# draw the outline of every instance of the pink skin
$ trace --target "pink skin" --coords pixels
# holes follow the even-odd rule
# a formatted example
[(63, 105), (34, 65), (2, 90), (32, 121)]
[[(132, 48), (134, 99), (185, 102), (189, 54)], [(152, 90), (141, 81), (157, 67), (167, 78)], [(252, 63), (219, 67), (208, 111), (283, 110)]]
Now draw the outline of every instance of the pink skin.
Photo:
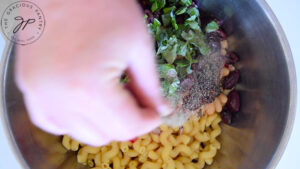
[[(155, 57), (153, 49), (153, 43), (144, 23), (142, 13), (135, 0), (94, 0), (90, 1), (78, 0), (67, 1), (55, 0), (42, 1), (37, 0), (33, 1), (43, 10), (46, 20), (46, 26), (43, 34), (39, 40), (32, 44), (24, 46), (17, 46), (16, 77), (17, 84), (23, 94), (29, 114), (33, 123), (46, 131), (57, 135), (66, 134), (84, 143), (95, 146), (100, 146), (108, 143), (113, 140), (124, 141), (146, 133), (160, 125), (161, 121), (160, 116), (164, 113), (168, 114), (168, 107), (161, 95), (155, 65)], [(132, 80), (130, 84), (131, 93), (119, 83), (120, 76), (125, 70), (129, 72)], [(143, 104), (141, 108), (138, 103)], [(131, 92), (135, 94), (134, 98)]]

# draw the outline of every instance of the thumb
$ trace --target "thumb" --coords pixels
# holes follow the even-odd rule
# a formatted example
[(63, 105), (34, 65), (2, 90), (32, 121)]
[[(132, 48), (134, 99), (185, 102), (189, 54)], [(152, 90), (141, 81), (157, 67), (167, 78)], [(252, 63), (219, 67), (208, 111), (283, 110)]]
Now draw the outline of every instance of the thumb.
[(129, 61), (128, 73), (130, 77), (130, 81), (128, 85), (129, 90), (134, 94), (139, 103), (143, 106), (151, 108), (155, 110), (162, 116), (166, 116), (171, 113), (171, 109), (163, 97), (161, 92), (158, 74), (156, 68), (154, 51), (152, 50), (151, 45), (152, 42), (149, 39), (149, 43), (135, 43), (137, 44), (135, 52), (132, 56)]

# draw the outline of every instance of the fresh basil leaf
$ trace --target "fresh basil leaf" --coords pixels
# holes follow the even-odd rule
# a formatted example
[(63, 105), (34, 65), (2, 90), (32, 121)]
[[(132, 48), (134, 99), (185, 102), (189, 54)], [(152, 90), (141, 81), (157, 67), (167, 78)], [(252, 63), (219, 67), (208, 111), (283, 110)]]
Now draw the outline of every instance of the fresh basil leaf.
[(180, 4), (185, 6), (189, 6), (192, 5), (192, 0), (180, 0)]
[(160, 45), (157, 51), (157, 55), (158, 55), (164, 52), (168, 47), (167, 45)]
[(165, 62), (165, 61), (162, 57), (158, 56), (156, 60), (156, 62), (159, 66), (159, 64), (164, 64)]
[(145, 21), (148, 17), (148, 15), (146, 13), (144, 16)]
[(158, 4), (156, 0), (152, 5), (151, 10), (153, 12), (155, 12), (158, 8)]
[(148, 31), (152, 34), (155, 35), (155, 31), (153, 27), (153, 25), (154, 24), (150, 23), (146, 26), (148, 27)]
[(169, 87), (169, 91), (168, 94), (172, 96), (173, 95), (176, 93), (180, 86), (180, 82), (179, 79), (175, 79), (170, 85)]
[(153, 22), (153, 26), (156, 27), (156, 28), (161, 26), (161, 24), (159, 20), (155, 18), (154, 18)]
[(185, 13), (187, 11), (187, 7), (182, 7), (178, 9), (175, 13), (176, 15), (180, 15)]
[(206, 44), (202, 44), (201, 48), (200, 46), (199, 49), (201, 54), (204, 55), (208, 55), (210, 51), (210, 49), (208, 45)]
[(167, 97), (174, 96), (178, 90), (180, 86), (180, 82), (178, 78), (176, 78), (172, 81), (168, 81), (164, 80), (161, 82), (161, 88), (163, 92), (165, 97)]
[(168, 0), (168, 3), (171, 4), (177, 4), (179, 0)]
[(193, 8), (189, 8), (187, 11), (187, 12), (190, 16), (194, 16), (198, 17), (199, 15), (199, 10), (195, 7), (191, 7)]
[(161, 28), (161, 23), (155, 18), (153, 22), (153, 23), (148, 24), (148, 29), (153, 36), (154, 36), (156, 41), (160, 41), (162, 34), (163, 36)]
[(176, 69), (178, 76), (179, 79), (185, 79), (187, 75), (186, 69), (188, 65), (186, 66), (181, 66), (183, 67), (177, 66)]
[(159, 45), (162, 45), (160, 44), (166, 45), (169, 38), (169, 36), (165, 30), (161, 30), (160, 37)]
[(215, 31), (219, 29), (219, 28), (218, 24), (214, 21), (213, 21), (208, 24), (207, 25), (205, 28), (205, 31), (208, 33), (214, 32)]
[(196, 21), (195, 20), (197, 17), (194, 15), (193, 15), (187, 19), (186, 18), (186, 22)]
[(156, 41), (160, 41), (162, 38), (162, 34), (160, 34), (161, 30), (162, 29), (158, 28), (156, 34), (154, 36)]
[(188, 28), (188, 27), (183, 24), (178, 24), (177, 22), (178, 28), (179, 29), (175, 30), (173, 28), (173, 34), (180, 39), (183, 39), (181, 37), (181, 33)]
[(191, 65), (193, 63), (198, 63), (198, 60), (196, 59), (192, 59)]
[(167, 78), (167, 74), (170, 70), (174, 69), (175, 70), (174, 66), (169, 64), (159, 64), (158, 67), (158, 71), (161, 78)]
[(168, 96), (169, 88), (170, 84), (166, 81), (162, 81), (161, 84), (161, 88), (162, 92), (166, 98), (167, 94)]
[(177, 37), (173, 35), (174, 36), (172, 36), (168, 39), (168, 43), (173, 45), (177, 43)]
[(186, 60), (189, 61), (190, 64), (192, 61), (192, 56), (189, 54), (188, 53), (185, 57)]
[(175, 30), (178, 30), (178, 26), (176, 22), (176, 19), (175, 18), (171, 18), (171, 21), (173, 26)]
[(168, 80), (172, 80), (176, 78), (177, 78), (177, 73), (176, 69), (172, 69), (168, 70), (168, 72), (166, 74), (166, 79)]
[(176, 6), (171, 6), (173, 7), (168, 7), (163, 9), (163, 12), (166, 14), (170, 13), (176, 9)]
[(128, 75), (127, 74), (123, 74), (121, 78), (120, 77), (120, 82), (123, 84), (125, 84), (129, 82), (130, 80)]
[(164, 26), (168, 26), (171, 22), (171, 18), (170, 14), (164, 14), (160, 17), (162, 17), (162, 21)]
[(189, 66), (190, 64), (190, 62), (188, 60), (184, 59), (179, 59), (181, 60), (177, 60), (175, 61), (176, 67), (185, 67), (185, 68)]
[(198, 22), (194, 21), (190, 22), (187, 24), (189, 25), (191, 29), (198, 30), (200, 30), (200, 26), (199, 26)]
[(173, 63), (175, 60), (177, 56), (177, 52), (178, 44), (173, 45), (175, 46), (170, 46), (162, 53), (162, 57), (166, 59), (166, 60), (169, 64), (173, 64)]
[(179, 47), (177, 53), (178, 55), (182, 56), (186, 56), (187, 52), (187, 44), (181, 41), (178, 41)]
[(187, 74), (190, 74), (194, 71), (191, 69), (191, 65), (190, 65), (186, 68)]
[(205, 35), (200, 31), (195, 30), (195, 31), (190, 30), (190, 31), (187, 32), (189, 33), (183, 32), (182, 33), (182, 38), (186, 40), (193, 45), (198, 48), (199, 48), (201, 54), (206, 55), (209, 53), (210, 49), (206, 41)]
[(188, 32), (188, 33), (184, 31), (181, 33), (181, 36), (184, 40), (189, 41), (193, 39), (194, 33), (191, 31)]
[(171, 21), (172, 25), (176, 31), (178, 28), (178, 26), (176, 22), (176, 18), (174, 14), (173, 9), (170, 13)]
[[(170, 64), (172, 64), (175, 60), (177, 56), (177, 52), (179, 44), (178, 46), (177, 42), (177, 38), (174, 36), (170, 37), (167, 41), (163, 41), (159, 47), (157, 52), (157, 56), (159, 54), (161, 54), (164, 59)], [(165, 43), (167, 44), (164, 44)]]
[(159, 0), (158, 2), (158, 6), (160, 10), (161, 9), (164, 8), (166, 4), (166, 0)]

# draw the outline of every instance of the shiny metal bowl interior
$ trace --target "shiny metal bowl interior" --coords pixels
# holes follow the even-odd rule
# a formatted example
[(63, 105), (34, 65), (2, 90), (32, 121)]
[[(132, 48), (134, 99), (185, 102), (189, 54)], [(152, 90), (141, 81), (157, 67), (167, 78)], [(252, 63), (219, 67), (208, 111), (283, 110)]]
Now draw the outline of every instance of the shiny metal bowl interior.
[[(265, 2), (261, 0), (203, 0), (198, 4), (203, 10), (209, 12), (217, 17), (225, 20), (224, 28), (227, 33), (230, 46), (230, 50), (235, 51), (240, 55), (241, 61), (238, 66), (241, 72), (241, 79), (238, 89), (241, 94), (241, 99), (242, 109), (233, 126), (222, 125), (223, 132), (220, 138), (222, 145), (222, 150), (218, 153), (215, 164), (206, 168), (235, 169), (255, 169), (274, 168), (283, 152), (291, 131), (295, 111), (296, 91), (296, 79), (293, 61), (289, 47), (279, 24), (269, 8)], [(13, 73), (14, 53), (14, 49), (13, 45), (8, 45), (2, 62), (1, 87), (2, 98), (1, 103), (1, 107), (9, 136), (16, 153), (25, 168), (40, 169), (77, 169), (85, 167), (76, 163), (75, 153), (67, 152), (60, 144), (61, 138), (43, 132), (32, 125), (29, 120), (23, 103), (22, 96), (15, 86)]]

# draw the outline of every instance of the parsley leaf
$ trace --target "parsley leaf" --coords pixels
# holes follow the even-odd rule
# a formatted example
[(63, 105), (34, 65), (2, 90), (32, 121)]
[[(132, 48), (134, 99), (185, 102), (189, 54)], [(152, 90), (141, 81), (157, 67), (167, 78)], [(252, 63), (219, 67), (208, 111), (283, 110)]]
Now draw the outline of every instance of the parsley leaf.
[(192, 5), (192, 0), (180, 0), (180, 4), (183, 5), (188, 6)]
[(158, 2), (155, 2), (152, 4), (151, 11), (154, 12), (158, 9)]
[(171, 19), (170, 14), (164, 14), (160, 17), (162, 17), (162, 21), (164, 26), (168, 26), (171, 22)]
[(209, 53), (210, 49), (206, 41), (206, 37), (205, 36), (202, 32), (198, 31), (194, 31), (190, 30), (190, 31), (187, 32), (189, 33), (184, 32), (183, 31), (181, 35), (182, 37), (182, 38), (186, 40), (198, 48), (201, 54), (206, 55)]
[(178, 55), (182, 56), (186, 56), (187, 52), (188, 48), (187, 50), (187, 43), (186, 43), (182, 41), (178, 40), (179, 47), (177, 53)]
[(176, 6), (171, 6), (173, 7), (168, 7), (163, 9), (163, 11), (165, 14), (170, 13), (175, 10), (176, 10)]
[(165, 7), (166, 4), (166, 0), (150, 0), (151, 4), (152, 2), (151, 11), (154, 12), (161, 9)]
[(164, 59), (170, 64), (172, 64), (175, 60), (177, 56), (177, 51), (178, 47), (176, 35), (175, 37), (174, 35), (172, 36), (166, 41), (164, 42), (167, 44), (163, 45), (162, 45), (158, 48), (157, 55), (160, 54), (161, 54)]
[(180, 15), (185, 13), (187, 11), (187, 7), (182, 7), (178, 9), (175, 13), (176, 15)]
[(179, 88), (180, 82), (177, 75), (177, 72), (173, 65), (167, 64), (159, 64), (158, 67), (158, 71), (160, 75), (161, 78), (163, 79), (162, 84), (162, 89), (165, 96), (171, 96), (175, 94)]
[(180, 82), (178, 78), (176, 78), (169, 86), (168, 95), (171, 96), (175, 94), (179, 88), (180, 86)]
[(205, 31), (208, 33), (214, 32), (215, 31), (219, 29), (219, 28), (218, 24), (214, 21), (213, 21), (209, 23), (208, 23), (206, 27), (205, 26)]
[(161, 78), (168, 78), (167, 75), (170, 70), (174, 69), (174, 66), (170, 64), (159, 64), (158, 67), (158, 71)]
[(188, 22), (188, 26), (189, 25), (191, 29), (198, 30), (200, 30), (200, 26), (199, 26), (198, 22), (194, 21), (190, 22)]
[(199, 10), (195, 7), (191, 7), (193, 8), (188, 9), (187, 13), (191, 16), (195, 16), (198, 17), (199, 15)]

